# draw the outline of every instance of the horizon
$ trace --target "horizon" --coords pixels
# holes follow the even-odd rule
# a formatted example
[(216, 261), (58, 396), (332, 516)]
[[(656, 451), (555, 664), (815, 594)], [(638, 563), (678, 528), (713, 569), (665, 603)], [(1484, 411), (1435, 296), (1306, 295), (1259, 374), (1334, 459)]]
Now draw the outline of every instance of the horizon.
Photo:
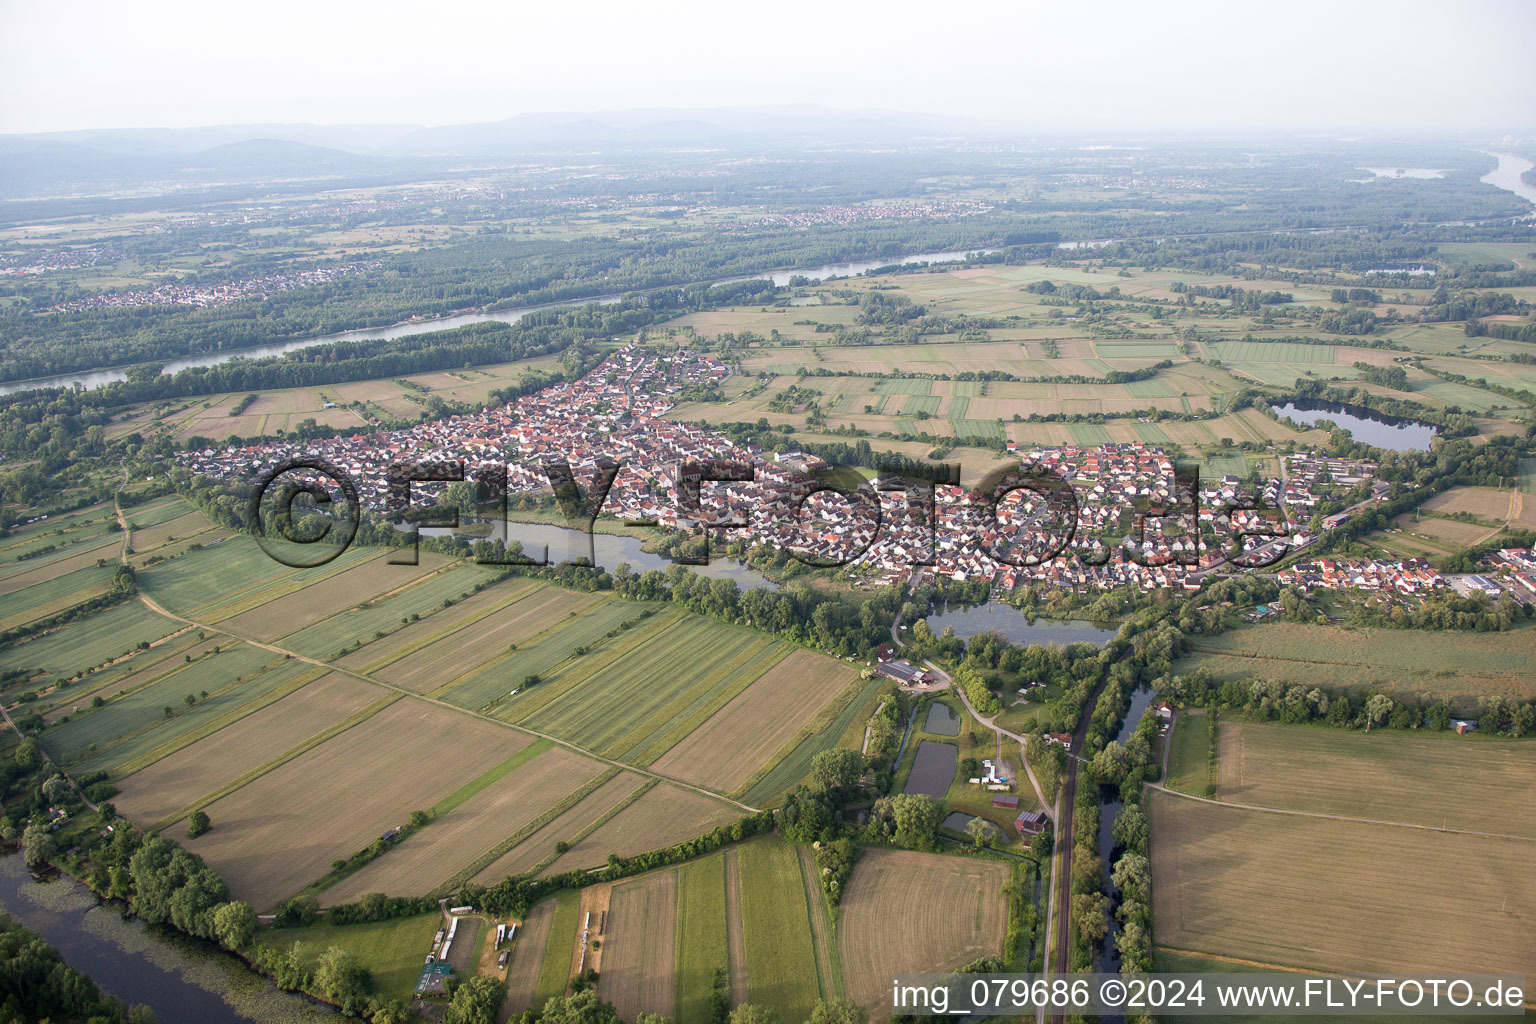
[[(151, 20), (101, 2), (64, 13), (5, 0), (0, 6), (0, 97), (0, 135), (284, 125), (441, 127), (502, 121), (528, 115), (566, 116), (621, 111), (710, 109), (793, 109), (799, 106), (993, 125), (1008, 134), (1181, 133), (1525, 133), (1536, 127), (1536, 89), (1522, 48), (1536, 26), (1536, 8), (1510, 0), (1483, 0), (1445, 24), (1431, 4), (1288, 5), (1277, 20), (1261, 9), (1202, 4), (1172, 14), (1121, 4), (1088, 16), (1056, 9), (996, 7), (914, 30), (919, 8), (887, 8), (880, 18), (793, 3), (769, 20), (679, 3), (659, 13), (605, 5), (595, 10), (513, 12), (473, 3), (432, 15), (390, 3), (359, 22), (348, 8), (315, 10), (288, 3), (253, 25), (176, 0)], [(476, 39), (508, 42), (481, 55), (459, 30), (468, 21)]]

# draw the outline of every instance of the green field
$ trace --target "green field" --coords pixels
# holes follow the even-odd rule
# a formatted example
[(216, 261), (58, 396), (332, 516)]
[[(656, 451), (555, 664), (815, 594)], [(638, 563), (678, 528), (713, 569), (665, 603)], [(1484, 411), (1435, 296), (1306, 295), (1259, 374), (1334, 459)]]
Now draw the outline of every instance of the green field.
[(426, 956), (431, 950), (434, 937), (443, 920), (439, 913), (421, 915), (371, 923), (337, 926), (321, 923), (298, 929), (259, 930), (257, 945), (285, 952), (302, 942), (307, 961), (312, 965), (329, 947), (338, 946), (350, 950), (373, 972), (375, 993), (385, 997), (410, 1000)]
[(1206, 796), (1206, 788), (1211, 779), (1209, 768), (1210, 718), (1208, 714), (1181, 711), (1172, 735), (1173, 749), (1169, 752), (1167, 786), (1180, 792), (1198, 796)]
[(679, 1024), (710, 1024), (712, 983), (716, 969), (729, 967), (724, 860), (723, 853), (683, 864), (678, 870), (678, 888), (675, 950), (676, 962), (676, 1019)]
[(1084, 446), (1094, 446), (1111, 443), (1113, 439), (1108, 430), (1104, 427), (1096, 424), (1086, 423), (1073, 423), (1069, 425), (1069, 430), (1074, 443)]
[(743, 882), (741, 898), (747, 964), (748, 996), (750, 1003), (772, 1009), (783, 1022), (804, 1020), (820, 996), (818, 977), (800, 867), (794, 847), (772, 838), (745, 844), (737, 848)]
[(534, 1006), (542, 1008), (549, 998), (563, 995), (571, 975), (572, 961), (581, 920), (579, 891), (567, 890), (554, 896), (555, 908), (539, 973)]
[(644, 764), (664, 752), (789, 651), (787, 647), (751, 630), (691, 616), (678, 621), (608, 663), (578, 685), (519, 721), (536, 730), (569, 739), (585, 748), (621, 760)]
[(1243, 363), (1330, 364), (1334, 362), (1334, 345), (1315, 345), (1296, 342), (1253, 340), (1249, 341), (1226, 341), (1210, 343), (1210, 347), (1218, 358), (1225, 363)]
[(905, 377), (907, 378), (888, 378), (879, 380), (875, 386), (875, 393), (890, 396), (900, 395), (913, 396), (931, 395), (933, 380), (926, 378)]
[(1003, 425), (995, 420), (965, 419), (951, 419), (951, 423), (955, 436), (975, 442), (979, 441), (1002, 447), (1006, 440)]
[[(1427, 693), (1454, 697), (1493, 694), (1529, 699), (1536, 696), (1536, 676), (1529, 671), (1536, 659), (1536, 626), (1527, 624), (1505, 632), (1480, 634), (1460, 631), (1354, 628), (1297, 623), (1272, 622), (1243, 627), (1218, 636), (1198, 638), (1194, 648), (1175, 663), (1175, 672), (1185, 674), (1202, 667), (1221, 680), (1251, 677), (1349, 689), (1373, 686), (1388, 692)], [(1475, 713), (1475, 702), (1465, 710)]]
[[(329, 658), (356, 640), (371, 641), (379, 631), (388, 632), (400, 626), (402, 618), (418, 615), (424, 617), (442, 609), (444, 599), (458, 599), (479, 584), (493, 578), (492, 570), (466, 563), (439, 573), (364, 607), (347, 609), (282, 638), (281, 646), (315, 658)], [(358, 595), (360, 600), (372, 595)]]
[(152, 642), (181, 629), (181, 625), (151, 611), (141, 603), (132, 601), (111, 608), (0, 652), (0, 669), (26, 668), (58, 676), (68, 677), (131, 651), (141, 642)]
[(915, 394), (908, 397), (902, 409), (902, 415), (913, 417), (921, 413), (925, 413), (929, 415), (934, 415), (938, 413), (942, 400), (939, 396)]

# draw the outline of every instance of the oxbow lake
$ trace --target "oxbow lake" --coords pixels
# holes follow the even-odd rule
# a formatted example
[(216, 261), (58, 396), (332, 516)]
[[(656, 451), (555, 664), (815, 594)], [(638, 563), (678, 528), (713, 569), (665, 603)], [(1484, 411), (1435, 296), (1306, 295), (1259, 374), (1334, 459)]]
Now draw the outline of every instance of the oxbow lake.
[(965, 606), (948, 606), (940, 613), (927, 616), (927, 624), (936, 636), (952, 626), (956, 636), (968, 639), (987, 632), (996, 632), (1013, 643), (1028, 645), (1091, 643), (1101, 647), (1116, 635), (1117, 629), (1106, 629), (1084, 620), (1062, 620), (1037, 616), (1032, 624), (1025, 613), (1007, 604), (990, 602), (981, 605)]
[(1438, 428), (1422, 422), (1386, 416), (1367, 409), (1321, 401), (1315, 402), (1292, 402), (1274, 408), (1278, 414), (1300, 423), (1312, 424), (1327, 423), (1343, 428), (1357, 441), (1393, 451), (1428, 451)]

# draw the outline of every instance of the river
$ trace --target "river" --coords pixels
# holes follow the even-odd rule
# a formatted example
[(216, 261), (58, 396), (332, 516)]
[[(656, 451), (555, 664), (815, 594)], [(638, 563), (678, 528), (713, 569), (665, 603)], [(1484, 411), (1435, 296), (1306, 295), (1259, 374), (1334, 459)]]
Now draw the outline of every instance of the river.
[[(357, 329), (310, 338), (194, 356), (165, 363), (162, 372), (170, 375), (187, 368), (218, 365), (236, 358), (254, 359), (267, 358), (310, 347), (347, 341), (390, 340), (488, 322), (515, 323), (529, 314), (544, 310), (597, 304), (604, 305), (619, 302), (623, 296), (616, 293), (566, 301), (537, 304), (496, 311), (468, 312), (437, 318), (412, 319), (386, 327)], [(880, 267), (906, 263), (931, 264), (966, 260), (971, 253), (987, 254), (996, 250), (984, 249), (966, 252), (922, 253), (885, 260), (862, 261), (722, 279), (714, 285), (769, 278), (776, 286), (785, 287), (794, 276), (818, 281), (833, 277), (856, 276)], [(126, 379), (126, 368), (115, 367), (0, 383), (0, 395), (35, 389), (77, 385), (89, 389)]]
[[(1525, 183), (1522, 179), (1522, 175), (1536, 166), (1532, 161), (1512, 154), (1486, 153), (1499, 161), (1496, 168), (1480, 178), (1481, 181), (1512, 192), (1536, 206), (1536, 187)], [(1536, 217), (1536, 210), (1529, 216)]]
[[(1114, 862), (1113, 856), (1116, 846), (1113, 836), (1113, 824), (1123, 806), (1118, 797), (1118, 791), (1106, 787), (1101, 790), (1098, 848), (1105, 872), (1103, 891), (1113, 897), (1117, 910), (1120, 898), (1109, 878)], [(1130, 704), (1115, 740), (1124, 745), (1132, 735), (1155, 695), (1151, 687), (1143, 685), (1133, 691)], [(1119, 929), (1118, 924), (1112, 920), (1109, 934), (1105, 939), (1103, 952), (1098, 955), (1094, 969), (1099, 972), (1119, 973), (1121, 958), (1114, 945)], [(1112, 1018), (1100, 1018), (1107, 1022)]]
[(282, 992), (237, 959), (201, 943), (124, 916), (115, 906), (101, 904), (85, 886), (64, 876), (43, 884), (33, 880), (19, 854), (0, 858), (0, 906), (58, 950), (68, 964), (90, 976), (103, 990), (128, 1003), (149, 1005), (163, 1024), (193, 1021), (203, 1024), (336, 1024), (336, 1012), (296, 994)]

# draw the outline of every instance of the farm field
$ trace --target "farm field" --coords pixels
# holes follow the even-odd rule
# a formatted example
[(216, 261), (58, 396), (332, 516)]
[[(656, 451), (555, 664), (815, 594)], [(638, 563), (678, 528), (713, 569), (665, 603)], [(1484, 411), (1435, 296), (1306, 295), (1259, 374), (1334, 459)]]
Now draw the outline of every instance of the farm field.
[[(785, 655), (788, 646), (748, 629), (726, 625), (690, 615), (677, 620), (605, 664), (575, 686), (558, 693), (554, 699), (519, 717), (516, 721), (538, 731), (560, 736), (605, 756), (642, 765), (671, 747)], [(529, 696), (542, 697), (537, 689)]]
[(1238, 803), (1536, 837), (1536, 805), (1525, 797), (1536, 791), (1536, 759), (1527, 743), (1458, 736), (1448, 732), (1379, 730), (1368, 733), (1323, 728), (1260, 724), (1228, 720), (1219, 724), (1218, 794), (1221, 799)]
[(521, 923), (512, 942), (507, 972), (507, 994), (504, 1008), (511, 1013), (519, 1013), (534, 1006), (539, 982), (540, 972), (555, 913), (555, 901), (546, 899), (531, 909)]
[(787, 655), (651, 765), (662, 774), (724, 792), (732, 792), (749, 779), (828, 704), (857, 679), (854, 671), (833, 659), (802, 650)]
[(144, 824), (180, 818), (194, 803), (314, 736), (340, 723), (387, 695), (367, 684), (336, 674), (329, 674), (116, 782), (122, 792), (113, 800), (120, 813)]
[[(1006, 864), (935, 854), (874, 849), (864, 851), (851, 876), (841, 902), (837, 932), (838, 951), (846, 995), (870, 1011), (872, 1021), (889, 1019), (890, 978), (896, 972), (948, 970), (983, 956), (1000, 954), (1007, 924), (1006, 905), (1000, 894), (1010, 875)], [(922, 922), (922, 928), (892, 928), (894, 921)]]
[[(1191, 795), (1204, 796), (1210, 778), (1209, 761), (1210, 719), (1208, 713), (1180, 709), (1172, 735), (1173, 749), (1169, 751), (1167, 787)], [(1218, 766), (1221, 752), (1218, 746)]]
[(116, 566), (112, 564), (97, 566), (93, 564), (48, 578), (41, 578), (22, 589), (0, 596), (0, 632), (55, 614), (104, 593), (109, 589)]
[(216, 633), (203, 639), (198, 639), (198, 632), (189, 627), (142, 650), (88, 674), (67, 688), (58, 689), (41, 697), (35, 706), (49, 724), (89, 706), (92, 697), (101, 695), (104, 699), (152, 680), (172, 668), (169, 659), (183, 662), (189, 656), (195, 660), (210, 652), (214, 647), (233, 640), (226, 635)]
[(744, 813), (733, 805), (661, 782), (628, 804), (551, 863), (540, 874), (558, 874), (570, 870), (600, 867), (610, 853), (625, 857), (671, 844), (681, 838), (700, 835), (719, 825), (729, 825)]
[(718, 853), (685, 863), (676, 869), (678, 890), (674, 972), (676, 989), (674, 1011), (678, 1024), (708, 1024), (711, 1019), (710, 997), (716, 969), (729, 969), (729, 939), (727, 927), (724, 853)]
[[(557, 856), (556, 844), (562, 841), (573, 842), (585, 833), (598, 827), (649, 783), (644, 777), (630, 772), (620, 772), (581, 796), (577, 802), (537, 829), (522, 838), (473, 876), (472, 881), (481, 885), (492, 885), (510, 876), (530, 873), (545, 863), (553, 862)], [(508, 838), (517, 839), (515, 832)]]
[(11, 646), (0, 652), (0, 670), (28, 669), (37, 674), (69, 677), (132, 651), (142, 642), (154, 642), (180, 630), (183, 626), (151, 611), (140, 602), (127, 602), (74, 622), (48, 633)]
[(251, 538), (239, 536), (143, 569), (136, 574), (140, 591), (174, 614), (206, 622), (216, 622), (343, 571), (354, 565), (382, 556), (379, 549), (354, 546), (327, 564), (307, 569), (292, 569), (272, 559)]
[(1158, 945), (1288, 966), (1342, 972), (1504, 971), (1530, 974), (1536, 967), (1536, 891), (1510, 883), (1530, 860), (1532, 843), (1236, 809), (1155, 791), (1149, 794), (1155, 934)]
[(530, 752), (533, 756), (398, 844), (394, 849), (322, 892), (323, 904), (352, 902), (365, 893), (380, 892), (394, 896), (414, 895), (433, 890), (503, 838), (513, 834), (600, 773), (603, 765), (541, 740), (514, 755), (517, 759)]
[(1374, 686), (1388, 692), (1429, 693), (1451, 697), (1486, 693), (1527, 698), (1536, 697), (1536, 679), (1528, 670), (1536, 654), (1536, 628), (1528, 625), (1504, 632), (1483, 634), (1367, 628), (1352, 629), (1297, 623), (1273, 622), (1244, 627), (1215, 637), (1201, 638), (1193, 651), (1176, 661), (1175, 672), (1185, 674), (1202, 667), (1220, 679), (1255, 677), (1305, 685), (1348, 683)]
[(782, 758), (742, 793), (733, 794), (749, 804), (763, 806), (776, 799), (808, 775), (813, 757), (821, 751), (841, 746), (857, 749), (862, 745), (863, 727), (874, 711), (883, 683), (878, 679), (872, 679), (865, 682), (850, 698), (845, 695), (843, 704), (831, 703), (787, 747)]
[(677, 871), (659, 872), (613, 885), (602, 952), (602, 966), (598, 982), (598, 995), (613, 1004), (621, 1019), (636, 1020), (641, 1013), (656, 1013), (671, 1017), (675, 1014), (676, 982), (674, 955), (678, 899)]
[(393, 555), (392, 549), (374, 549), (370, 556), (342, 571), (308, 583), (302, 589), (289, 593), (285, 587), (272, 588), (279, 592), (258, 606), (222, 620), (222, 625), (233, 632), (269, 642), (332, 616), (336, 611), (412, 585), (450, 564), (448, 558), (423, 552), (418, 566), (394, 565), (389, 560)]
[(186, 843), (226, 879), (233, 893), (264, 910), (325, 875), (332, 860), (349, 856), (392, 826), (402, 824), (412, 810), (425, 809), (487, 771), (530, 742), (530, 738), (407, 697), (205, 807), (215, 826), (208, 834)]
[(794, 847), (771, 837), (735, 847), (741, 878), (740, 901), (745, 954), (748, 1002), (774, 1010), (781, 1020), (804, 1020), (822, 993), (800, 866)]

